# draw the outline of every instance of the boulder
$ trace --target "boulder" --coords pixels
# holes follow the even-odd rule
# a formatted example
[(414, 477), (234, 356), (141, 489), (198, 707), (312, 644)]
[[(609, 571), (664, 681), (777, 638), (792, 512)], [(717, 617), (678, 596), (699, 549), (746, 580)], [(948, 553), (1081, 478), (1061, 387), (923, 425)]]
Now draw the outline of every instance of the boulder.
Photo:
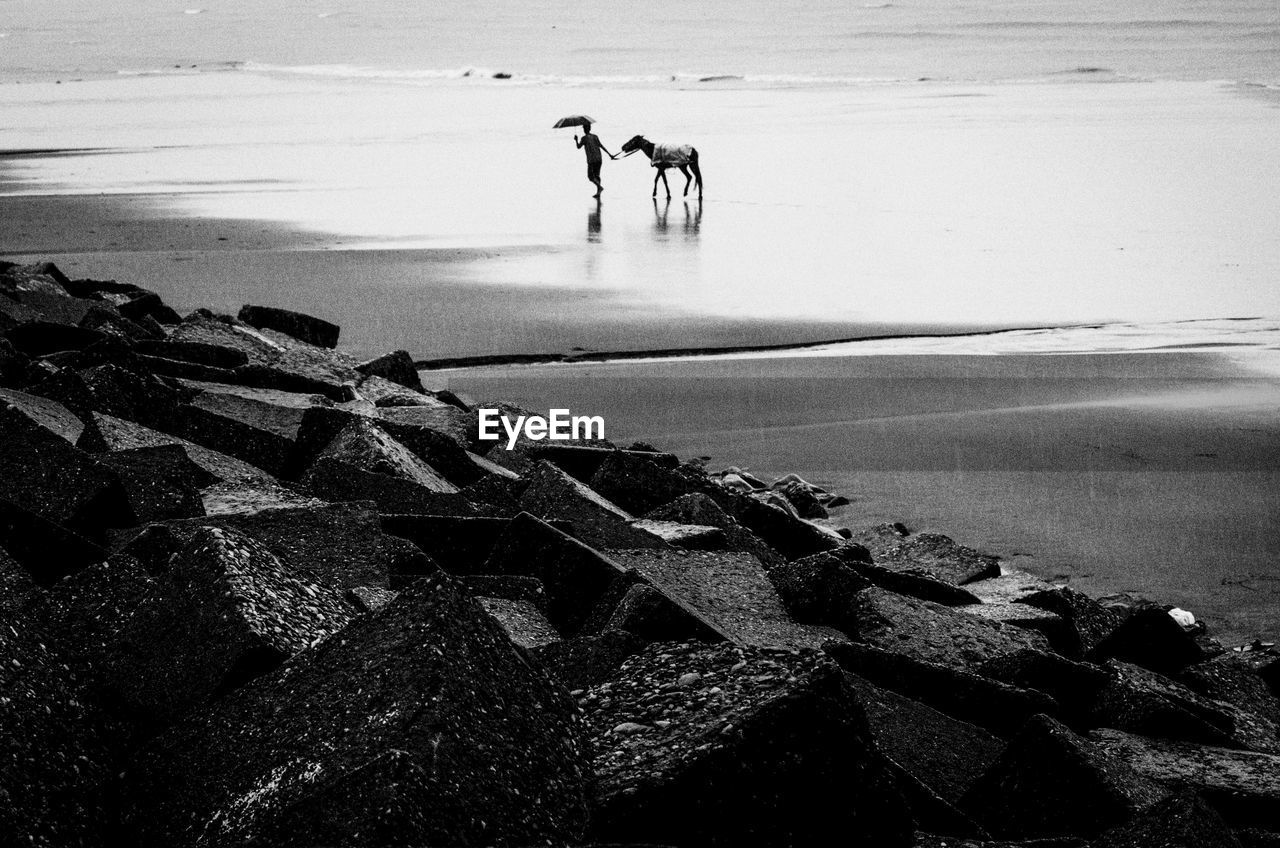
[(241, 387), (203, 388), (216, 385), (192, 382), (187, 385), (200, 387), (200, 393), (179, 409), (175, 433), (192, 442), (243, 460), (276, 476), (283, 476), (290, 458), (305, 411), (312, 405), (326, 405), (330, 402), (324, 397)]
[(214, 477), (190, 459), (184, 449), (178, 445), (164, 445), (113, 452), (102, 455), (101, 462), (118, 475), (125, 490), (130, 508), (140, 523), (201, 516), (205, 514), (204, 503), (199, 491), (214, 482)]
[[(309, 491), (325, 500), (336, 502), (371, 501), (382, 514), (456, 515), (473, 515), (477, 513), (476, 507), (457, 491), (447, 492), (425, 486), (400, 476), (368, 471), (363, 467), (331, 457), (321, 457), (314, 463), (300, 482)], [(441, 477), (441, 485), (448, 485)]]
[[(601, 632), (622, 631), (634, 634), (648, 641), (720, 641), (725, 637), (688, 610), (679, 605), (661, 591), (645, 583), (624, 578), (618, 583), (627, 587), (615, 604), (610, 599), (602, 601), (597, 608), (611, 607), (610, 613), (601, 625), (596, 626), (594, 614), (590, 624), (583, 630)], [(612, 589), (605, 598), (614, 594)]]
[(316, 574), (326, 583), (338, 588), (374, 587), (389, 588), (401, 578), (416, 578), (437, 571), (436, 565), (416, 546), (383, 530), (379, 518), (368, 503), (344, 503), (302, 507), (291, 507), (219, 515), (185, 521), (174, 521), (152, 526), (130, 538), (122, 550), (133, 552), (149, 549), (158, 553), (137, 556), (144, 561), (167, 560), (197, 532), (206, 527), (215, 527), (250, 536), (291, 567)]
[(657, 452), (644, 452), (605, 447), (596, 447), (571, 444), (543, 442), (527, 446), (528, 457), (532, 460), (547, 460), (575, 478), (589, 485), (593, 476), (607, 459), (619, 453), (669, 469), (676, 469), (679, 465), (679, 459), (673, 454)]
[(626, 631), (612, 630), (593, 635), (574, 637), (536, 647), (530, 653), (550, 675), (572, 692), (616, 678), (619, 669), (626, 660), (640, 651), (648, 643), (642, 638)]
[(1188, 788), (1198, 793), (1233, 827), (1256, 827), (1273, 831), (1280, 831), (1280, 756), (1269, 754), (1198, 745), (1193, 743), (1151, 739), (1111, 729), (1090, 731), (1089, 738), (1108, 755), (1122, 760), (1142, 777), (1175, 789)]
[(832, 627), (845, 632), (856, 630), (855, 608), (857, 594), (872, 584), (848, 563), (835, 554), (823, 553), (777, 565), (768, 572), (769, 577), (791, 616), (799, 623)]
[(0, 441), (5, 445), (0, 454), (0, 490), (4, 496), (46, 519), (92, 539), (101, 537), (106, 528), (128, 526), (135, 522), (118, 476), (72, 444), (81, 434), (72, 423), (78, 421), (60, 404), (12, 390), (0, 390)]
[(1001, 571), (998, 558), (957, 543), (942, 534), (922, 533), (900, 538), (881, 529), (854, 535), (853, 540), (868, 547), (876, 564), (892, 570), (923, 575), (958, 586), (984, 579), (998, 577)]
[(726, 512), (787, 559), (794, 559), (838, 548), (847, 541), (835, 531), (800, 518), (790, 512), (751, 495), (738, 494), (726, 489), (719, 489), (711, 495)]
[(411, 355), (403, 350), (397, 350), (362, 363), (356, 366), (357, 370), (367, 376), (377, 376), (419, 392), (425, 391)]
[(271, 307), (244, 305), (238, 315), (239, 320), (256, 328), (275, 330), (296, 339), (318, 347), (331, 349), (336, 347), (340, 332), (340, 328), (332, 323), (300, 313)]
[(4, 844), (53, 848), (107, 845), (104, 835), (109, 828), (114, 764), (109, 732), (76, 679), (54, 653), (43, 634), (18, 618), (7, 618), (0, 628), (0, 835)]
[(884, 762), (873, 749), (858, 702), (839, 671), (814, 652), (771, 651), (726, 645), (714, 647), (665, 644), (651, 646), (622, 665), (618, 679), (588, 689), (577, 697), (583, 710), (597, 777), (592, 830), (601, 841), (644, 841), (679, 846), (794, 845), (825, 844), (834, 833), (854, 843), (882, 846), (912, 846), (911, 818)]
[(7, 616), (22, 607), (26, 600), (35, 590), (36, 586), (29, 572), (0, 546), (0, 612)]
[(97, 412), (140, 423), (150, 428), (171, 431), (175, 429), (178, 409), (184, 398), (182, 393), (150, 374), (136, 372), (111, 363), (96, 366), (77, 372), (65, 369), (32, 387), (32, 392), (60, 402), (88, 425), (92, 413)]
[(104, 548), (69, 529), (28, 511), (15, 503), (0, 498), (0, 547), (22, 566), (38, 585), (48, 586), (83, 568), (106, 559), (107, 553)]
[(676, 547), (694, 550), (724, 550), (727, 543), (726, 535), (720, 528), (706, 525), (693, 525), (647, 519), (635, 519), (631, 522), (632, 526), (658, 537), (668, 544)]
[[(984, 603), (1008, 603), (1015, 602), (1041, 591), (1051, 591), (1057, 587), (1027, 572), (1002, 564), (1000, 576), (986, 578), (966, 584), (965, 589), (977, 597)], [(1063, 615), (1057, 608), (1049, 610)]]
[(876, 685), (863, 678), (850, 674), (847, 679), (863, 706), (871, 736), (879, 750), (901, 769), (949, 804), (956, 805), (970, 788), (997, 760), (1005, 747), (1005, 742), (977, 726), (957, 720), (926, 705)]
[(503, 599), (528, 603), (541, 611), (545, 611), (548, 603), (547, 593), (541, 581), (536, 578), (518, 575), (467, 575), (458, 578), (458, 582), (476, 597)]
[(398, 596), (398, 592), (378, 587), (361, 586), (346, 590), (345, 596), (360, 612), (375, 612), (388, 604)]
[(560, 635), (537, 606), (528, 601), (478, 596), (477, 599), (485, 611), (501, 626), (513, 643), (525, 649), (533, 649), (559, 641)]
[(604, 459), (590, 479), (588, 484), (593, 490), (632, 514), (642, 514), (682, 496), (710, 485), (704, 474), (681, 468), (671, 468), (658, 459), (661, 455), (630, 451), (613, 451)]
[(630, 526), (632, 516), (591, 489), (548, 462), (540, 461), (526, 475), (529, 484), (520, 499), (521, 508), (539, 518), (567, 520), (573, 523), (574, 535), (588, 544), (599, 548), (618, 547), (666, 547), (666, 543), (654, 535)]
[(428, 406), (408, 406), (380, 407), (379, 415), (385, 426), (389, 427), (393, 424), (425, 428), (444, 434), (466, 449), (473, 450), (477, 444), (478, 426), (477, 414), (473, 411), (463, 410), (447, 404)]
[(1185, 667), (1206, 659), (1204, 652), (1193, 636), (1187, 632), (1164, 610), (1154, 607), (1146, 607), (1134, 611), (1098, 644), (1093, 653), (1096, 659), (1114, 658), (1139, 665), (1162, 674), (1175, 675)]
[(124, 639), (130, 649), (116, 672), (120, 699), (128, 705), (136, 721), (164, 726), (194, 707), (200, 706), (279, 666), (285, 660), (345, 626), (357, 612), (339, 591), (320, 582), (312, 574), (286, 566), (260, 543), (247, 536), (220, 528), (202, 528), (193, 533), (189, 543), (174, 556), (149, 597), (137, 608), (125, 628)]
[(455, 575), (473, 575), (486, 573), (484, 566), (511, 523), (510, 519), (485, 516), (382, 514), (381, 525), (387, 533), (408, 540), (423, 550), (446, 571)]
[(1190, 848), (1243, 848), (1214, 809), (1193, 792), (1180, 792), (1152, 806), (1137, 816), (1130, 822), (1107, 831), (1093, 842), (1093, 848)]
[(1037, 634), (956, 612), (948, 607), (870, 587), (857, 595), (855, 602), (853, 637), (858, 641), (924, 661), (980, 673), (983, 665), (993, 659), (1029, 649), (1043, 651), (1049, 649), (1046, 640)]
[[(356, 416), (337, 434), (325, 449), (318, 454), (317, 460), (335, 460), (371, 473), (399, 479), (431, 492), (453, 494), (459, 490), (429, 465), (367, 418)], [(307, 477), (314, 477), (315, 462)]]
[(336, 638), (300, 655), (282, 668), (185, 720), (138, 753), (125, 776), (126, 826), (138, 846), (226, 846), (253, 843), (298, 847), (319, 845), (574, 844), (585, 829), (587, 769), (576, 730), (573, 706), (561, 689), (533, 667), (480, 606), (445, 577), (421, 580), (379, 611), (358, 617)]
[(139, 353), (172, 361), (180, 361), (228, 371), (248, 364), (248, 356), (244, 350), (226, 345), (198, 341), (166, 340), (139, 341), (134, 347)]
[(1090, 714), (1091, 724), (1149, 736), (1182, 740), (1208, 744), (1232, 746), (1233, 717), (1218, 705), (1177, 682), (1133, 664), (1110, 660), (1106, 665), (1112, 675), (1111, 681), (1099, 694)]
[[(1030, 605), (1015, 603), (978, 603), (956, 606), (957, 611), (987, 620), (1036, 632), (1044, 636), (1054, 648), (1070, 639), (1070, 629), (1059, 615)], [(962, 588), (954, 587), (963, 592)]]
[(643, 519), (653, 521), (665, 521), (689, 525), (712, 526), (721, 530), (725, 537), (724, 550), (748, 552), (756, 556), (769, 569), (785, 560), (779, 553), (729, 515), (707, 493), (695, 492), (680, 497), (646, 513)]
[(266, 471), (241, 460), (172, 435), (151, 429), (140, 424), (100, 413), (92, 413), (89, 423), (77, 444), (81, 449), (95, 454), (140, 448), (173, 445), (179, 445), (193, 462), (219, 481), (229, 483), (259, 483), (275, 481), (273, 477)]
[(43, 320), (28, 320), (4, 332), (4, 336), (15, 349), (31, 357), (42, 357), (62, 351), (80, 351), (106, 339), (107, 335), (100, 331), (81, 327), (73, 323), (61, 323)]
[(560, 633), (568, 636), (577, 635), (603, 595), (624, 572), (624, 568), (606, 556), (532, 515), (524, 513), (509, 521), (481, 569), (481, 573), (523, 575), (539, 579), (546, 589), (548, 600), (548, 618)]
[(467, 486), (489, 475), (489, 469), (483, 466), (454, 439), (448, 435), (430, 427), (402, 421), (377, 419), (377, 425), (424, 462), (457, 487)]
[(1055, 641), (1055, 647), (1065, 655), (1077, 658), (1092, 656), (1101, 643), (1116, 630), (1124, 620), (1124, 615), (1114, 610), (1104, 607), (1088, 596), (1066, 587), (1053, 587), (1030, 593), (1018, 598), (1017, 602), (1057, 614), (1068, 625), (1064, 636)]
[(218, 515), (255, 513), (270, 509), (301, 508), (312, 508), (326, 506), (326, 501), (300, 494), (297, 490), (269, 480), (216, 482), (199, 491), (206, 515)]
[(908, 655), (863, 644), (831, 642), (822, 648), (844, 668), (881, 686), (926, 704), (954, 718), (982, 727), (1003, 738), (1012, 735), (1032, 716), (1038, 713), (1058, 714), (1062, 710), (1057, 701), (1043, 692), (1021, 688), (976, 673), (916, 659)]
[(995, 835), (1008, 837), (1081, 835), (1089, 837), (1133, 819), (1138, 813), (1163, 799), (1169, 793), (1157, 782), (1133, 769), (1120, 757), (1078, 735), (1054, 719), (1042, 715), (1031, 718), (987, 772), (972, 784), (961, 801), (961, 806)]
[(610, 559), (626, 569), (632, 570), (674, 603), (721, 637), (737, 644), (773, 648), (821, 647), (823, 642), (840, 635), (829, 628), (795, 623), (792, 619), (760, 562), (748, 553), (643, 549), (613, 550), (608, 552)]

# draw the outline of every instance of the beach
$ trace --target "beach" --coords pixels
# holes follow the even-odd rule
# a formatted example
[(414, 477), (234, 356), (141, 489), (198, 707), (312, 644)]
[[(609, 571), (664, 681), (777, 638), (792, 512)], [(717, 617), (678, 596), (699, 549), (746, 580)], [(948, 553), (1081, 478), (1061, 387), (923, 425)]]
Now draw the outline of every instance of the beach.
[[(395, 3), (311, 10), (304, 21), (285, 5), (223, 4), (148, 18), (132, 9), (97, 24), (86, 9), (24, 30), (27, 3), (3, 33), (13, 64), (0, 69), (0, 256), (13, 261), (53, 260), (72, 277), (115, 278), (155, 290), (181, 312), (263, 302), (341, 323), (344, 349), (362, 358), (400, 347), (417, 359), (538, 354), (577, 357), (652, 350), (803, 345), (831, 340), (910, 335), (902, 347), (800, 349), (718, 360), (423, 372), (426, 378), (468, 394), (604, 415), (619, 436), (767, 474), (797, 473), (854, 499), (839, 518), (852, 526), (890, 519), (944, 533), (1095, 593), (1135, 590), (1188, 606), (1238, 641), (1277, 634), (1275, 354), (1280, 300), (1278, 77), (1264, 45), (1274, 16), (1243, 3), (1221, 12), (1003, 6), (989, 10), (875, 6), (800, 10), (767, 47), (755, 13), (676, 58), (642, 36), (649, 24), (629, 11), (602, 44), (591, 44), (591, 23), (558, 7), (497, 13), (489, 34), (477, 35), (446, 8), (381, 40), (403, 9)], [(671, 172), (672, 198), (651, 198), (653, 172), (640, 157), (605, 163), (605, 201), (596, 205), (570, 130), (551, 130), (556, 117), (584, 111), (600, 119), (595, 128), (613, 153), (634, 132), (697, 144), (708, 183), (703, 201), (682, 197), (683, 177)], [(990, 330), (1081, 328), (1063, 351)], [(267, 44), (242, 25), (254, 14), (301, 33), (294, 45)], [(126, 47), (111, 42), (113, 27), (130, 21), (157, 38)]]

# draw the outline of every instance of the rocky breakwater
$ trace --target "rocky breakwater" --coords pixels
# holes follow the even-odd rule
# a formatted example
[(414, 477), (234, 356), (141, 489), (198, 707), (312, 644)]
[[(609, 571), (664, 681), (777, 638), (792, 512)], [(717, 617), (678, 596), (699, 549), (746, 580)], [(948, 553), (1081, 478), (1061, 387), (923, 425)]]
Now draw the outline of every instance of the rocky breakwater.
[(478, 439), (476, 409), (451, 394), (425, 391), (404, 351), (359, 363), (337, 350), (338, 326), (283, 310), (248, 306), (236, 317), (199, 311), (181, 318), (152, 293), (123, 283), (67, 279), (53, 265), (0, 267), (0, 845), (48, 846), (805, 845), (1259, 846), (1280, 844), (1280, 665), (1272, 650), (1230, 651), (1154, 602), (1105, 603), (1036, 579), (943, 536), (892, 526), (846, 529), (828, 514), (840, 501), (792, 476), (769, 486), (736, 468), (717, 475), (641, 444), (520, 442), (511, 452)]

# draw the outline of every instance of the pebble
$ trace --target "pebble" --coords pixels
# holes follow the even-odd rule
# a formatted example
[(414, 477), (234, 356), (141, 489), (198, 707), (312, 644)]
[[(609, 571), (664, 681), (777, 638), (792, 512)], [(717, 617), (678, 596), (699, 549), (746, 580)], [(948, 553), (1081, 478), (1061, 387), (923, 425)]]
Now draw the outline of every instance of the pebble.
[(690, 687), (695, 685), (703, 679), (700, 674), (696, 672), (690, 672), (681, 676), (678, 680), (678, 685), (681, 687)]
[(646, 732), (652, 729), (647, 726), (632, 722), (623, 722), (614, 727), (612, 733), (619, 734), (629, 735)]

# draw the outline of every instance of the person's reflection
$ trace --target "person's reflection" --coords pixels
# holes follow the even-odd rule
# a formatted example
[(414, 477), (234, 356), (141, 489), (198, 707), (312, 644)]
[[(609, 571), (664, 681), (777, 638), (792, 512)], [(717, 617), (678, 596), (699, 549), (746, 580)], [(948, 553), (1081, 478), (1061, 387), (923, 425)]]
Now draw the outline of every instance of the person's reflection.
[(702, 215), (702, 202), (699, 200), (694, 202), (694, 208), (691, 213), (689, 201), (684, 201), (685, 217), (683, 224), (683, 229), (686, 239), (692, 240), (698, 238)]
[(587, 223), (587, 239), (589, 243), (597, 243), (601, 241), (602, 216), (602, 206), (600, 198), (596, 198), (596, 204), (595, 209), (588, 214)]
[(655, 197), (652, 202), (653, 202), (655, 217), (654, 230), (657, 235), (665, 236), (667, 232), (668, 222), (668, 212), (670, 204), (670, 199), (660, 200)]

